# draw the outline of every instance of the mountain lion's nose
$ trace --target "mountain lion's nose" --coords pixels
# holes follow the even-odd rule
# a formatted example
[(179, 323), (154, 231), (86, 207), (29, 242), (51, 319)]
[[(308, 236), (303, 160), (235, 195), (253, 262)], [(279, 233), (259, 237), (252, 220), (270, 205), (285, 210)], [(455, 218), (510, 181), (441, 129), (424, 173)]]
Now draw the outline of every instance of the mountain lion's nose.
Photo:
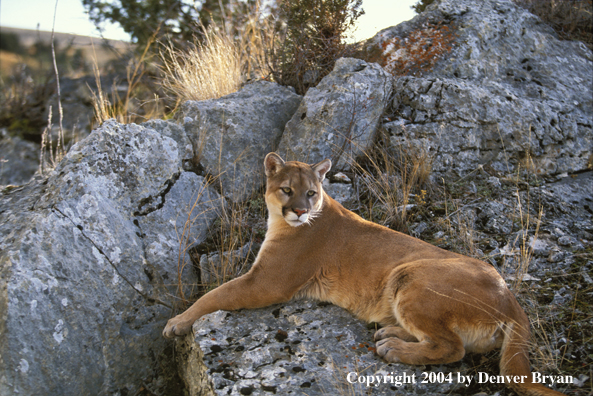
[(307, 212), (307, 210), (295, 209), (292, 210), (299, 216), (299, 217)]

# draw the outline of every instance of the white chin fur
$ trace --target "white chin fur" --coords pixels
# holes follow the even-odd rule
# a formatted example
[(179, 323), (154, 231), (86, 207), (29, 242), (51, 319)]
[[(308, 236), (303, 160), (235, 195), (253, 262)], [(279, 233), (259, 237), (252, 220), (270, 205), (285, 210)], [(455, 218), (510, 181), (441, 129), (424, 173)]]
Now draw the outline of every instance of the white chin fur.
[(304, 214), (300, 216), (298, 216), (294, 213), (288, 213), (284, 218), (287, 223), (288, 224), (293, 227), (297, 227), (308, 222), (309, 216), (308, 214)]

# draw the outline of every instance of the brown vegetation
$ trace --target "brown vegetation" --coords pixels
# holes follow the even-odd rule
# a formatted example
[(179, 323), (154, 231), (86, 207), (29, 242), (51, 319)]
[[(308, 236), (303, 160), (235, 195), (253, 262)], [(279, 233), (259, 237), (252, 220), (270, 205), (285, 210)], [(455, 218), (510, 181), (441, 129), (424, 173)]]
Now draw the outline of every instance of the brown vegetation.
[(593, 0), (513, 0), (519, 5), (525, 8), (553, 27), (562, 39), (569, 40), (578, 40), (583, 42), (591, 49), (593, 49)]

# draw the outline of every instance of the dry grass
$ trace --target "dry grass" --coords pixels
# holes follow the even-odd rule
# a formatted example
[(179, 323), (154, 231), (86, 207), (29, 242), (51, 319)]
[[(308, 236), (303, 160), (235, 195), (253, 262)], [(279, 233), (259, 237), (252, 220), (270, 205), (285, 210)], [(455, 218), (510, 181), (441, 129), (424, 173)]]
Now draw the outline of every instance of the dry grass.
[(257, 1), (251, 5), (247, 3), (240, 2), (233, 4), (233, 7), (241, 7), (241, 12), (229, 15), (225, 19), (224, 28), (227, 33), (236, 39), (241, 55), (241, 59), (243, 75), (247, 80), (252, 79), (267, 79), (271, 74), (269, 63), (269, 54), (273, 53), (277, 45), (275, 28), (276, 22), (274, 11), (261, 5), (261, 2)]
[(375, 221), (397, 230), (407, 231), (408, 212), (412, 207), (425, 204), (427, 191), (430, 190), (430, 180), (432, 157), (424, 150), (408, 144), (399, 147), (395, 153), (383, 147), (366, 152), (363, 161), (354, 163), (355, 172), (359, 175), (363, 187), (366, 192), (366, 208), (367, 216), (371, 221)]
[[(463, 206), (459, 207), (459, 202), (452, 200), (449, 202), (445, 196), (445, 209), (446, 213), (444, 219), (440, 220), (444, 224), (455, 251), (468, 256), (478, 258), (482, 258), (476, 243), (477, 237), (475, 229), (475, 222), (473, 210), (466, 210)], [(449, 207), (453, 209), (449, 214)]]
[(171, 42), (159, 53), (163, 64), (161, 71), (163, 76), (162, 87), (179, 101), (215, 99), (237, 91), (246, 80), (264, 78), (269, 74), (266, 57), (274, 44), (273, 19), (270, 15), (266, 16), (259, 2), (251, 6), (243, 5), (243, 13), (239, 14), (241, 19), (237, 20), (238, 13), (226, 15), (222, 24), (211, 23), (208, 29), (203, 28), (203, 35), (191, 45), (189, 49), (176, 49)]
[(189, 287), (190, 294), (194, 294), (193, 285), (187, 285), (183, 283), (183, 272), (189, 270), (187, 267), (191, 267), (192, 263), (185, 260), (199, 235), (192, 235), (192, 230), (196, 222), (201, 220), (206, 211), (212, 210), (211, 207), (198, 212), (196, 209), (205, 205), (219, 203), (210, 201), (204, 199), (208, 194), (207, 189), (210, 188), (210, 183), (203, 183), (192, 199), (193, 203), (189, 203), (186, 215), (187, 217), (181, 230), (176, 228), (176, 232), (179, 243), (177, 270), (177, 296), (183, 303), (187, 303), (185, 292)]
[(239, 47), (232, 38), (224, 31), (211, 27), (206, 30), (201, 42), (195, 42), (189, 50), (177, 50), (170, 43), (161, 54), (163, 62), (162, 70), (163, 78), (161, 83), (165, 89), (180, 101), (213, 99), (221, 97), (236, 91), (240, 88), (243, 79)]
[(149, 41), (141, 54), (137, 57), (130, 58), (126, 67), (126, 89), (123, 98), (119, 93), (116, 80), (114, 81), (109, 95), (103, 88), (101, 81), (101, 75), (96, 56), (94, 59), (93, 68), (97, 89), (96, 93), (89, 87), (92, 93), (93, 101), (93, 107), (95, 111), (95, 120), (99, 125), (109, 119), (115, 119), (121, 123), (142, 122), (154, 118), (165, 118), (165, 106), (160, 104), (160, 100), (157, 94), (153, 92), (149, 94), (150, 100), (142, 100), (139, 98), (147, 96), (146, 92), (147, 88), (143, 85), (146, 79), (147, 69), (153, 58), (149, 50), (154, 41)]
[(208, 274), (209, 282), (210, 285), (218, 286), (245, 273), (248, 268), (248, 260), (252, 254), (254, 237), (251, 233), (246, 232), (248, 219), (249, 203), (231, 203), (230, 207), (225, 205), (221, 207), (220, 216), (210, 231), (217, 249), (215, 256), (202, 257), (200, 265)]
[(45, 73), (42, 81), (36, 81), (36, 77), (26, 65), (20, 63), (9, 78), (0, 80), (0, 126), (7, 127), (9, 131), (20, 132), (23, 137), (30, 140), (37, 141), (41, 140), (40, 132), (46, 124), (46, 118), (41, 109), (48, 100), (54, 91), (55, 85), (50, 83), (51, 74)]

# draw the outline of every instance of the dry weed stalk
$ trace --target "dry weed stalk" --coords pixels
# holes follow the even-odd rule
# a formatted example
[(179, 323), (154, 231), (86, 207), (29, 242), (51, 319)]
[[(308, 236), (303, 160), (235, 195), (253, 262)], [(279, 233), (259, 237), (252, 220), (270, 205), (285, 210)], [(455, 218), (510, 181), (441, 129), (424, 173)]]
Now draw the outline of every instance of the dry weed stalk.
[(531, 216), (529, 212), (529, 203), (526, 211), (524, 212), (520, 196), (517, 189), (517, 198), (519, 214), (519, 218), (521, 226), (520, 236), (516, 237), (521, 239), (520, 244), (520, 251), (515, 270), (515, 275), (513, 284), (511, 286), (511, 290), (517, 293), (520, 289), (522, 285), (522, 281), (528, 269), (533, 257), (533, 246), (536, 243), (543, 214), (543, 208), (540, 207), (536, 221), (536, 228), (532, 239), (529, 242), (528, 231), (532, 224)]
[(63, 112), (61, 102), (61, 98), (60, 81), (58, 69), (56, 59), (54, 37), (55, 19), (57, 11), (58, 0), (56, 0), (54, 12), (54, 16), (52, 28), (51, 41), (51, 48), (52, 58), (54, 70), (56, 81), (56, 87), (57, 103), (59, 115), (59, 133), (57, 141), (56, 152), (55, 154), (57, 163), (65, 154), (65, 149), (63, 127)]
[(537, 300), (534, 291), (529, 291), (526, 295), (518, 297), (530, 320), (532, 340), (529, 345), (531, 360), (534, 367), (534, 371), (547, 372), (559, 372), (559, 368), (561, 364), (562, 357), (555, 353), (555, 349), (550, 334), (558, 334), (555, 325), (558, 319), (550, 306), (541, 306), (537, 304)]
[[(445, 201), (445, 210), (446, 214), (445, 219), (449, 235), (452, 241), (457, 244), (456, 248), (459, 252), (468, 256), (480, 259), (481, 257), (478, 251), (479, 250), (476, 244), (476, 234), (474, 226), (474, 220), (473, 215), (463, 211), (464, 207), (459, 207), (458, 203), (452, 200), (452, 205), (455, 210), (450, 214), (448, 214), (448, 203)], [(456, 225), (457, 229), (455, 229), (454, 224)]]
[[(59, 117), (59, 127), (56, 147), (53, 149), (52, 122), (52, 106), (49, 107), (48, 116), (48, 122), (47, 126), (42, 133), (42, 139), (40, 151), (40, 156), (39, 173), (42, 174), (47, 170), (55, 168), (65, 155), (66, 153), (64, 138), (64, 134), (62, 122), (63, 120), (63, 114), (61, 100), (60, 79), (56, 59), (54, 40), (54, 35), (55, 19), (57, 11), (58, 0), (56, 0), (54, 12), (54, 16), (51, 35), (51, 50), (53, 63), (54, 73), (56, 80), (56, 86), (57, 102)], [(49, 151), (49, 163), (46, 158), (46, 151)]]
[[(136, 100), (140, 86), (146, 74), (146, 66), (151, 59), (150, 49), (158, 32), (155, 32), (144, 48), (142, 54), (137, 58), (131, 58), (126, 68), (126, 76), (127, 86), (124, 98), (120, 97), (115, 80), (111, 89), (111, 101), (103, 89), (101, 81), (101, 75), (99, 70), (98, 63), (93, 43), (93, 52), (94, 56), (93, 71), (97, 88), (97, 93), (90, 88), (93, 100), (93, 107), (95, 111), (95, 119), (99, 125), (109, 119), (115, 119), (121, 123), (125, 123), (148, 120), (159, 115), (159, 100), (158, 95), (154, 94), (154, 99), (140, 104), (136, 110), (133, 104)], [(141, 115), (136, 111), (140, 108), (144, 107), (149, 103), (153, 104), (153, 107)]]
[(181, 231), (176, 227), (176, 232), (179, 243), (178, 253), (177, 274), (177, 295), (183, 303), (188, 303), (184, 291), (184, 286), (182, 274), (186, 268), (190, 263), (186, 262), (187, 251), (192, 248), (196, 240), (199, 236), (191, 233), (195, 222), (199, 220), (209, 209), (203, 210), (198, 213), (194, 213), (198, 205), (209, 204), (214, 201), (208, 200), (205, 203), (202, 198), (206, 195), (208, 195), (207, 191), (211, 184), (211, 183), (206, 182), (201, 185), (199, 190), (197, 191), (195, 199), (187, 211), (187, 218)]

